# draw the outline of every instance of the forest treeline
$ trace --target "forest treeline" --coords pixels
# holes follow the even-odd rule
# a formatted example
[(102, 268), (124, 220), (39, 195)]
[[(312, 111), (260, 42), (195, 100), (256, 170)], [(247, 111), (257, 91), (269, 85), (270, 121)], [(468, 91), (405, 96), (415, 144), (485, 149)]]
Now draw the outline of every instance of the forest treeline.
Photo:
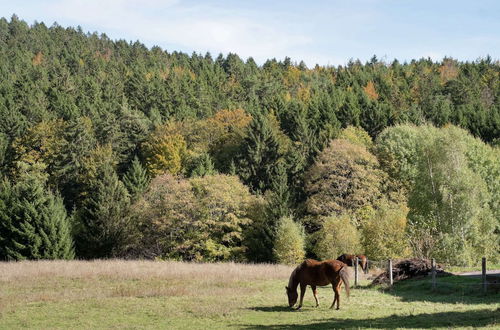
[(350, 61), (346, 66), (308, 68), (301, 62), (269, 60), (258, 66), (252, 58), (244, 60), (234, 54), (216, 56), (173, 52), (84, 32), (79, 28), (48, 27), (42, 23), (29, 25), (14, 16), (0, 21), (0, 260), (127, 257), (209, 261), (226, 260), (293, 263), (307, 255), (331, 259), (344, 252), (365, 252), (371, 259), (417, 255), (455, 264), (473, 264), (483, 256), (499, 260), (500, 226), (500, 64), (488, 57), (470, 63), (447, 58), (437, 62), (428, 59), (386, 63), (374, 57), (368, 62)]

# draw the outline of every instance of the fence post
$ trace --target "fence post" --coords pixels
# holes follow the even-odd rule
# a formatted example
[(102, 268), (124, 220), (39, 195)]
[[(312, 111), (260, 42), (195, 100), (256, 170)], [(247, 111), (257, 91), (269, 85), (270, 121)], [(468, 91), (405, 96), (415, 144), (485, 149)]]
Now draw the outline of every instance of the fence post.
[(392, 265), (392, 260), (390, 259), (389, 258), (388, 263), (389, 280), (390, 286), (394, 285), (393, 284), (393, 280)]
[(433, 257), (431, 260), (431, 265), (432, 269), (431, 274), (432, 272), (432, 289), (435, 290), (436, 288), (436, 265), (435, 260)]
[(483, 292), (485, 293), (487, 292), (487, 288), (486, 271), (486, 259), (484, 256), (482, 259), (482, 276)]
[(354, 267), (355, 277), (355, 287), (359, 286), (358, 285), (358, 257), (355, 257), (355, 263)]

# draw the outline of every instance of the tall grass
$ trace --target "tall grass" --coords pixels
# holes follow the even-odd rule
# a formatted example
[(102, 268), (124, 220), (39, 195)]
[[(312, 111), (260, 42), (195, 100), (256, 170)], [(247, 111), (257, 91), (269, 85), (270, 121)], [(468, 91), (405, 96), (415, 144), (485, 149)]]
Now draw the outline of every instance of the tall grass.
[(0, 281), (4, 282), (57, 277), (87, 279), (98, 278), (121, 279), (192, 279), (197, 281), (202, 280), (231, 281), (245, 280), (274, 279), (288, 277), (293, 267), (281, 265), (263, 264), (210, 263), (192, 263), (169, 261), (161, 262), (140, 260), (136, 261), (112, 259), (110, 260), (74, 261), (32, 261), (10, 262), (0, 262)]

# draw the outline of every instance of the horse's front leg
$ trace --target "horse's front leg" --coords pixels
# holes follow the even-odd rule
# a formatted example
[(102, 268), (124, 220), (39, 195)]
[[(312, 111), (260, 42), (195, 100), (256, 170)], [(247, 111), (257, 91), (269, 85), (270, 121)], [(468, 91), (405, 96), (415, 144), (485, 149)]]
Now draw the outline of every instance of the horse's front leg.
[(313, 293), (316, 303), (316, 306), (314, 307), (319, 307), (319, 299), (318, 299), (316, 286), (312, 285), (311, 286)]
[(301, 290), (299, 306), (298, 305), (297, 310), (301, 308), (303, 304), (303, 300), (305, 293), (307, 285), (302, 285), (301, 283), (300, 287), (300, 291)]

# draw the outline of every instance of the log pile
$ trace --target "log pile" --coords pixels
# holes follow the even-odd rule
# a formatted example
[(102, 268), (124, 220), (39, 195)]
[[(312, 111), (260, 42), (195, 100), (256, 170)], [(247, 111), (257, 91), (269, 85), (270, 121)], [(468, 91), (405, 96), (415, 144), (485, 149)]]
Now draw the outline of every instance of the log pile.
[[(420, 277), (430, 275), (432, 269), (431, 260), (427, 259), (420, 259), (415, 258), (411, 259), (406, 259), (400, 260), (395, 262), (392, 269), (394, 282), (395, 282), (411, 278)], [(387, 270), (379, 275), (373, 280), (372, 284), (380, 284), (389, 283), (389, 274)], [(436, 274), (444, 273), (443, 269), (440, 264), (436, 264)]]

